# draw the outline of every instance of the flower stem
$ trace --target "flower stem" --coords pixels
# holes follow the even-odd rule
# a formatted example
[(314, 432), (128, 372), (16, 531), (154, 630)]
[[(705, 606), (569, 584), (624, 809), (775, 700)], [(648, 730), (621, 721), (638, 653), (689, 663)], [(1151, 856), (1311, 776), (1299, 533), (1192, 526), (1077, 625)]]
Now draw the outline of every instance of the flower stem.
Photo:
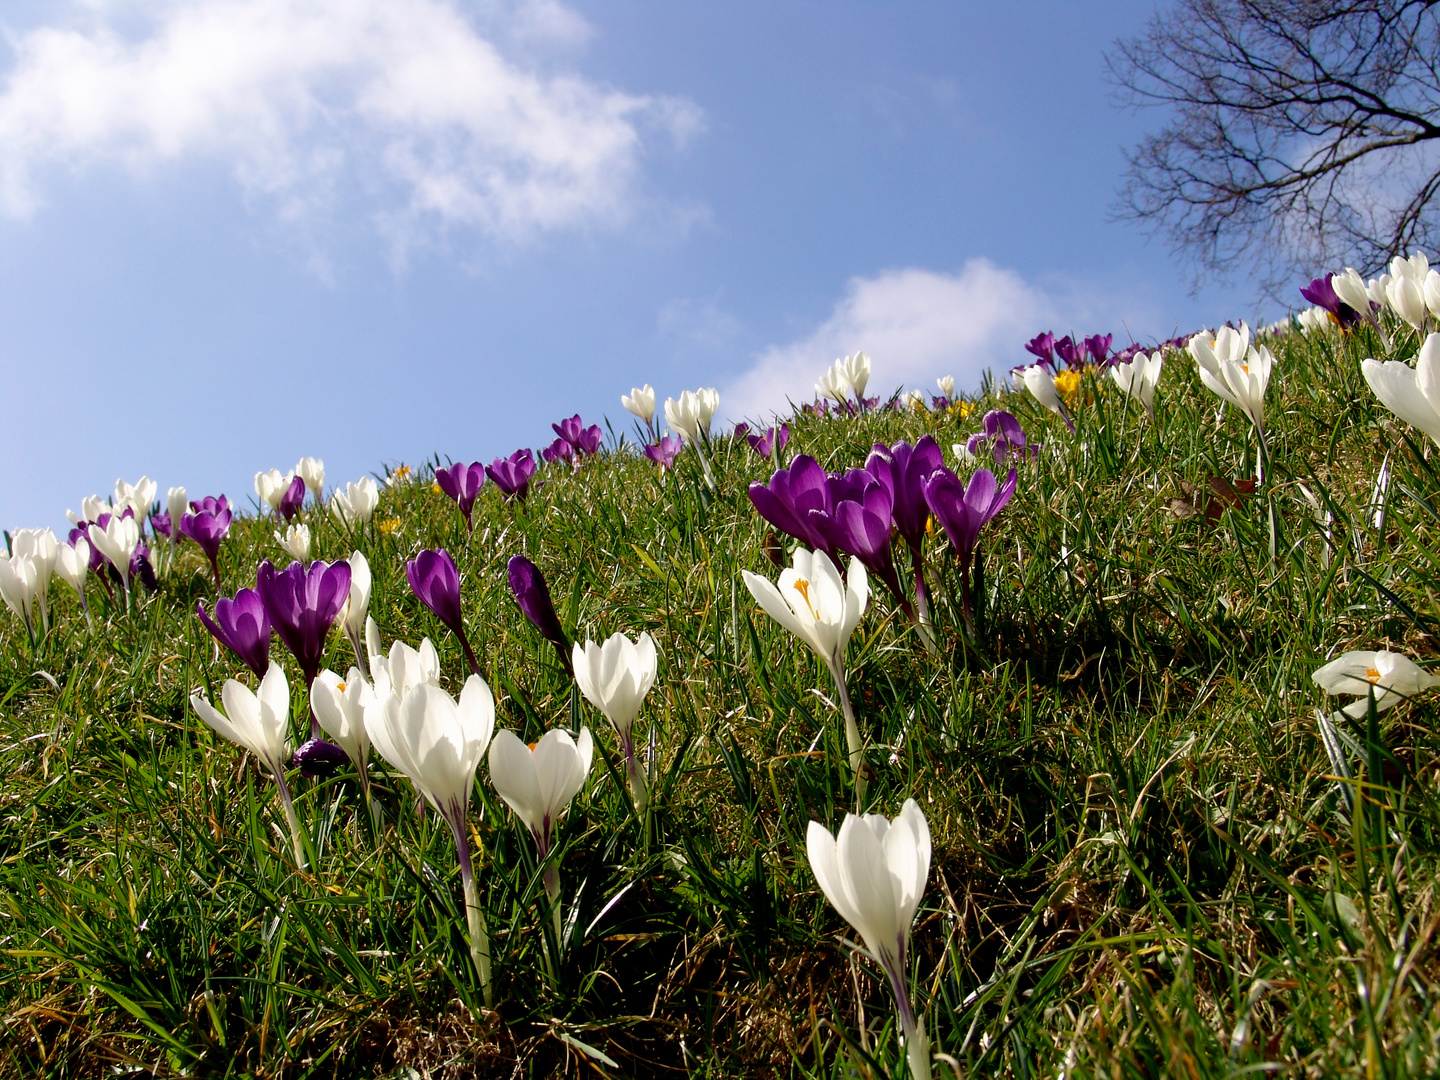
[(903, 1036), (903, 1043), (912, 1076), (916, 1080), (932, 1080), (930, 1042), (925, 1032), (923, 1019), (915, 1016), (912, 1008), (904, 975), (904, 964), (882, 956), (882, 965), (885, 969), (895, 999)]
[(480, 905), (468, 841), (465, 832), (464, 812), (458, 815), (446, 815), (455, 841), (466, 905), (467, 924), (471, 957), (480, 980), (484, 1002), (487, 1008), (493, 1008), (493, 989), (491, 983), (491, 963), (489, 939), (482, 910)]
[(283, 767), (275, 767), (272, 771), (278, 787), (284, 812), (292, 839), (294, 857), (297, 868), (302, 871), (307, 869), (301, 824), (285, 777)]
[(857, 807), (863, 803), (866, 786), (866, 780), (863, 768), (863, 742), (849, 696), (843, 667), (836, 665), (831, 668), (832, 678), (836, 686), (845, 723), (848, 755), (848, 760), (851, 770), (856, 793)]

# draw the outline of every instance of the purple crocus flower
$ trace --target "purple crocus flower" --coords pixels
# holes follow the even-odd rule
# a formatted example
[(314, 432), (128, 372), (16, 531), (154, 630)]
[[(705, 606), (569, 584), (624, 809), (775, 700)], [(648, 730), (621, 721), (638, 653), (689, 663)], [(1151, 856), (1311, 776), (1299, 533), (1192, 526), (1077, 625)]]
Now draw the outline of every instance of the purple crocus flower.
[(1053, 365), (1056, 340), (1053, 332), (1046, 332), (1037, 335), (1024, 346), (1025, 350), (1047, 365)]
[(448, 469), (435, 469), (435, 482), (446, 495), (456, 502), (467, 524), (467, 531), (473, 532), (473, 506), (485, 481), (486, 469), (479, 461), (468, 465), (454, 464)]
[(894, 505), (891, 492), (865, 469), (853, 469), (842, 476), (828, 476), (826, 486), (831, 506), (827, 509), (811, 509), (806, 512), (810, 526), (827, 540), (830, 547), (859, 559), (871, 573), (884, 583), (913, 622), (916, 613), (905, 596), (895, 568), (890, 542)]
[(443, 549), (426, 549), (420, 551), (414, 560), (406, 561), (407, 578), (414, 594), (433, 613), (458, 637), (470, 667), (475, 674), (481, 674), (480, 668), (464, 630), (458, 569), (449, 553)]
[(195, 541), (205, 553), (211, 564), (217, 591), (222, 589), (218, 564), (218, 553), (220, 545), (228, 533), (232, 520), (232, 513), (224, 495), (217, 498), (208, 496), (201, 500), (190, 502), (192, 513), (183, 515), (179, 526), (181, 533)]
[(741, 422), (734, 425), (732, 432), (732, 437), (738, 440), (743, 437), (750, 438), (749, 434), (750, 428), (747, 422)]
[(941, 467), (925, 480), (923, 488), (926, 501), (948, 536), (960, 562), (962, 575), (962, 597), (964, 614), (973, 634), (973, 623), (970, 572), (974, 553), (982, 528), (1002, 510), (1013, 494), (1017, 479), (1016, 469), (1012, 466), (1004, 483), (998, 486), (994, 474), (988, 469), (976, 470), (966, 487), (948, 468)]
[(747, 439), (753, 450), (763, 458), (769, 459), (781, 452), (788, 443), (789, 435), (789, 424), (782, 424), (778, 428), (772, 425), (764, 435), (755, 435), (747, 434)]
[(545, 461), (551, 463), (562, 461), (572, 461), (575, 453), (574, 446), (563, 438), (558, 438), (551, 444), (542, 450), (542, 456)]
[(1328, 274), (1321, 278), (1313, 279), (1308, 285), (1300, 288), (1301, 295), (1309, 302), (1328, 311), (1343, 328), (1347, 328), (1359, 322), (1362, 316), (1340, 300), (1333, 287), (1331, 279), (1334, 274)]
[(673, 467), (673, 463), (683, 447), (683, 440), (677, 435), (669, 435), (660, 439), (654, 444), (645, 445), (644, 450), (647, 457), (660, 466), (662, 473)]
[(196, 610), (199, 617), (214, 638), (237, 657), (260, 678), (268, 671), (271, 634), (270, 617), (258, 592), (253, 589), (240, 589), (233, 599), (221, 597), (215, 601), (213, 618), (206, 613), (203, 601), (197, 602)]
[(1037, 458), (1041, 444), (1028, 444), (1025, 434), (1017, 418), (1003, 410), (989, 410), (982, 419), (983, 430), (970, 436), (966, 444), (966, 451), (974, 456), (987, 449), (993, 454), (998, 466), (1005, 466), (1013, 457), (1022, 460)]
[(1075, 371), (1083, 368), (1085, 361), (1085, 353), (1084, 348), (1076, 343), (1071, 336), (1068, 335), (1055, 341), (1054, 350), (1057, 357), (1065, 362), (1068, 368)]
[(297, 475), (292, 479), (291, 483), (282, 497), (277, 507), (277, 511), (287, 522), (292, 520), (299, 512), (303, 504), (307, 489), (304, 479)]
[(552, 423), (552, 428), (560, 439), (567, 443), (573, 450), (580, 450), (581, 446), (580, 441), (582, 433), (583, 422), (579, 414), (575, 415), (558, 423)]
[[(277, 571), (267, 558), (258, 567), (256, 588), (277, 634), (296, 659), (302, 671), (306, 688), (318, 677), (327, 634), (348, 597), (351, 581), (351, 566), (344, 560), (328, 564), (321, 560), (314, 560), (307, 569), (301, 561), (294, 561), (282, 571)], [(310, 737), (317, 738), (321, 735), (318, 722), (312, 713)]]
[(787, 469), (776, 470), (768, 484), (752, 483), (747, 490), (752, 503), (763, 518), (778, 530), (799, 540), (811, 549), (826, 552), (838, 568), (842, 564), (832, 542), (812, 525), (808, 515), (813, 510), (829, 512), (832, 506), (826, 471), (809, 455), (798, 455)]
[(130, 560), (129, 575), (132, 580), (138, 579), (147, 590), (152, 594), (158, 591), (159, 583), (152, 564), (149, 558), (149, 548), (141, 541), (133, 552)]
[(496, 458), (485, 470), (486, 474), (502, 492), (506, 500), (517, 499), (522, 502), (528, 493), (530, 481), (536, 470), (536, 465), (531, 449), (519, 449), (507, 458)]
[(1110, 348), (1113, 342), (1113, 334), (1097, 335), (1084, 338), (1083, 345), (1085, 351), (1096, 365), (1104, 365), (1109, 357)]
[(342, 748), (321, 738), (313, 736), (297, 748), (290, 762), (301, 770), (302, 775), (308, 778), (319, 776), (329, 776), (349, 762), (349, 757)]
[(571, 644), (558, 619), (545, 579), (537, 567), (523, 555), (516, 555), (508, 561), (508, 574), (510, 586), (521, 611), (543, 636), (555, 645), (563, 666), (572, 678), (574, 674), (570, 652)]
[(892, 522), (907, 546), (914, 575), (917, 599), (917, 618), (928, 615), (928, 598), (923, 573), (923, 542), (930, 511), (924, 497), (923, 481), (937, 469), (943, 467), (943, 455), (939, 445), (932, 436), (926, 434), (913, 447), (905, 440), (888, 447), (883, 444), (875, 444), (864, 468), (890, 493), (892, 505)]
[(931, 405), (932, 410), (936, 412), (944, 412), (948, 411), (951, 405), (950, 399), (943, 395), (932, 396)]
[(578, 441), (575, 445), (577, 454), (592, 455), (597, 454), (603, 442), (603, 431), (599, 425), (592, 425), (580, 432)]
[(173, 536), (173, 530), (171, 517), (168, 511), (151, 514), (150, 521), (152, 532), (157, 536), (163, 536), (168, 540)]

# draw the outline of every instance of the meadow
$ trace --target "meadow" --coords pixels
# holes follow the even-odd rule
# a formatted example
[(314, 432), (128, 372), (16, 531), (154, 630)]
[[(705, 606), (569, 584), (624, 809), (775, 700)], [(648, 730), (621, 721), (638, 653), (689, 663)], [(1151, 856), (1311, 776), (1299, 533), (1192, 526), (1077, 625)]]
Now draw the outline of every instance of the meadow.
[[(746, 489), (775, 470), (743, 437), (714, 432), (705, 465), (688, 445), (665, 472), (640, 452), (627, 415), (592, 456), (541, 465), (523, 502), (484, 485), (468, 523), (433, 481), (445, 458), (379, 468), (379, 508), (362, 524), (305, 504), (316, 559), (364, 553), (374, 579), (370, 610), (384, 643), (434, 641), (449, 694), (471, 673), (458, 639), (411, 591), (404, 562), (443, 547), (459, 566), (465, 632), (495, 699), (495, 724), (530, 743), (557, 726), (594, 735), (594, 767), (557, 825), (550, 859), (562, 882), (557, 921), (531, 838), (480, 765), (467, 825), (493, 965), (494, 1005), (487, 1009), (472, 960), (454, 839), (401, 775), (372, 754), (369, 806), (349, 765), (321, 779), (290, 776), (306, 857), (297, 862), (269, 772), (205, 724), (189, 704), (193, 690), (218, 705), (226, 678), (257, 682), (195, 616), (218, 595), (210, 563), (193, 543), (155, 544), (158, 590), (88, 588), (89, 616), (69, 589), (50, 588), (50, 628), (33, 646), (19, 617), (0, 614), (0, 1072), (7, 1076), (486, 1076), (905, 1077), (890, 987), (818, 887), (805, 853), (810, 821), (835, 829), (857, 800), (835, 688), (823, 664), (752, 599), (741, 571), (774, 579), (794, 544), (756, 513)], [(1265, 338), (1276, 359), (1265, 400), (1268, 462), (1257, 479), (1257, 440), (1248, 419), (1204, 388), (1189, 354), (1168, 349), (1152, 417), (1092, 365), (1065, 394), (1076, 430), (1026, 392), (995, 381), (952, 402), (792, 415), (784, 463), (803, 453), (833, 473), (862, 466), (872, 446), (933, 435), (962, 479), (975, 467), (953, 455), (992, 408), (1012, 412), (1040, 453), (1016, 461), (1016, 493), (980, 536), (966, 624), (959, 567), (942, 528), (926, 532), (933, 650), (878, 580), (845, 657), (850, 699), (865, 739), (863, 808), (892, 818), (913, 797), (928, 822), (934, 851), (907, 958), (914, 1005), (926, 1021), (937, 1077), (1420, 1077), (1440, 1074), (1439, 742), (1432, 696), (1338, 720), (1349, 778), (1322, 745), (1316, 713), (1337, 707), (1310, 676), (1346, 649), (1393, 649), (1426, 664), (1440, 654), (1440, 609), (1430, 577), (1440, 559), (1440, 465), (1424, 435), (1396, 419), (1365, 385), (1362, 358), (1412, 358), (1423, 336), (1403, 325), (1318, 325)], [(517, 554), (544, 572), (565, 634), (580, 641), (649, 632), (659, 671), (634, 728), (648, 774), (649, 804), (637, 811), (615, 734), (517, 604), (506, 571)], [(237, 514), (215, 560), (222, 596), (254, 585), (261, 560), (288, 563), (266, 507)], [(270, 656), (289, 676), (296, 743), (308, 713), (301, 669), (278, 643)], [(342, 675), (357, 658), (338, 629), (325, 642), (324, 665)]]

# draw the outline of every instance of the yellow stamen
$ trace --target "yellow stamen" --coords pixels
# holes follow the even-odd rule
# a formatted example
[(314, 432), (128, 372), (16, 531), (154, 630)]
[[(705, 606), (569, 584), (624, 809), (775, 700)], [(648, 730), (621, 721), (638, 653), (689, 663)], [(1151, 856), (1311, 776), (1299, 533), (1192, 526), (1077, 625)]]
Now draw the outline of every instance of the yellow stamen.
[(345, 682), (341, 682), (337, 684), (337, 691), (343, 694), (346, 690), (347, 686)]
[(809, 591), (810, 583), (805, 579), (797, 579), (794, 584), (795, 590), (800, 593), (813, 617), (818, 618), (818, 614), (809, 596)]
[(1373, 684), (1378, 684), (1382, 674), (1374, 667), (1370, 667), (1366, 671), (1365, 675), (1367, 680)]

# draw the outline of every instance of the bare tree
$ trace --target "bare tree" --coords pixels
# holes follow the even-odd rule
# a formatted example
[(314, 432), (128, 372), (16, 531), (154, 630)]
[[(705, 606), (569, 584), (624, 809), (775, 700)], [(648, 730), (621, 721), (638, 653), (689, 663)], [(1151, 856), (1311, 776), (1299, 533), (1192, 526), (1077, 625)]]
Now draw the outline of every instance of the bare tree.
[(1433, 0), (1181, 0), (1154, 16), (1143, 35), (1119, 42), (1106, 61), (1122, 102), (1170, 108), (1168, 123), (1131, 150), (1118, 216), (1136, 220), (1163, 236), (1176, 254), (1193, 259), (1195, 283), (1210, 273), (1256, 279), (1272, 293), (1299, 274), (1352, 265), (1371, 273), (1394, 255), (1415, 247), (1440, 255), (1440, 76), (1440, 14)]

